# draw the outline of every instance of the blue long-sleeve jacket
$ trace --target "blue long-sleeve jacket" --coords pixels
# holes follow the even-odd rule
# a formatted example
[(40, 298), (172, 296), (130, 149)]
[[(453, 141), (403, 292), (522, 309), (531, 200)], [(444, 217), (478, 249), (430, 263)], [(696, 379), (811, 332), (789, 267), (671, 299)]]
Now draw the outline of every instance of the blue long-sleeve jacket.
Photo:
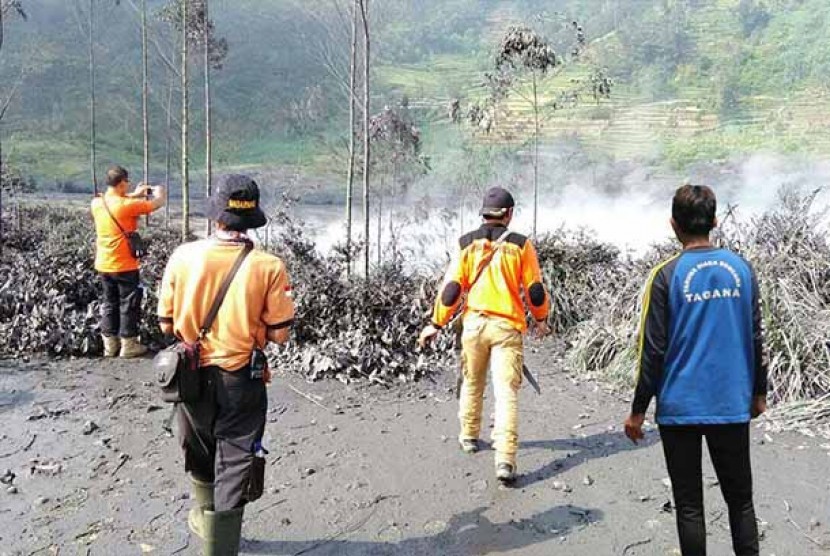
[(661, 425), (726, 424), (749, 422), (753, 395), (767, 394), (767, 374), (758, 282), (751, 265), (738, 255), (727, 250), (707, 248), (688, 250), (658, 266), (651, 274), (645, 290), (639, 342), (639, 374), (632, 408), (634, 413), (645, 413), (653, 396), (657, 398), (657, 422)]

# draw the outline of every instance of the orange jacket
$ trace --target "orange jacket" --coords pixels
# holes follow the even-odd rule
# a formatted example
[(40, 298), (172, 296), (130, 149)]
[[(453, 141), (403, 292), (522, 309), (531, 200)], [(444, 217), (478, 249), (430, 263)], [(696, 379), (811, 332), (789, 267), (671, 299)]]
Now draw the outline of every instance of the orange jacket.
[(541, 272), (535, 247), (528, 238), (517, 233), (510, 233), (496, 254), (471, 289), (471, 284), (497, 242), (507, 230), (503, 225), (484, 224), (481, 228), (462, 237), (460, 241), (460, 253), (450, 266), (441, 292), (436, 301), (433, 314), (433, 324), (441, 329), (449, 323), (466, 294), (465, 313), (477, 312), (506, 319), (517, 329), (523, 332), (527, 330), (527, 323), (523, 292), (530, 312), (537, 321), (545, 320), (549, 314), (549, 296), (542, 282)]
[[(97, 197), (90, 203), (96, 230), (96, 246), (95, 269), (101, 273), (120, 273), (134, 271), (139, 269), (139, 262), (132, 254), (129, 243), (104, 206), (102, 197)], [(140, 216), (152, 213), (154, 209), (152, 202), (144, 199), (125, 197), (108, 190), (103, 194), (111, 213), (126, 232), (135, 232), (138, 228), (138, 221)]]

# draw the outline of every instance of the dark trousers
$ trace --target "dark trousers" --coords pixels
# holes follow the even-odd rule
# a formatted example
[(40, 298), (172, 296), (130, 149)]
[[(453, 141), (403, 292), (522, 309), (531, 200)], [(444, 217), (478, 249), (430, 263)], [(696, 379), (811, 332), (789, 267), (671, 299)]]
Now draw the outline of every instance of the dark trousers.
[(702, 473), (702, 438), (705, 437), (722, 492), (728, 507), (734, 552), (738, 556), (759, 556), (758, 532), (753, 501), (753, 490), (749, 444), (749, 424), (736, 424), (730, 425), (687, 426), (660, 426), (660, 432), (675, 500), (679, 538), (683, 556), (706, 556), (706, 533)]
[(101, 307), (101, 331), (104, 336), (119, 336), (123, 338), (132, 338), (138, 336), (142, 291), (140, 287), (139, 270), (129, 272), (105, 274), (100, 274), (103, 292), (103, 299)]
[(185, 456), (185, 468), (195, 479), (215, 484), (214, 497), (215, 511), (226, 511), (240, 507), (251, 501), (248, 497), (252, 481), (262, 483), (262, 477), (255, 477), (255, 473), (264, 473), (264, 468), (258, 469), (254, 462), (254, 447), (263, 437), (266, 422), (267, 404), (266, 388), (262, 379), (252, 379), (248, 368), (231, 373), (218, 367), (205, 367), (200, 370), (203, 380), (202, 396), (199, 402), (192, 404), (178, 404), (177, 417), (181, 443)]

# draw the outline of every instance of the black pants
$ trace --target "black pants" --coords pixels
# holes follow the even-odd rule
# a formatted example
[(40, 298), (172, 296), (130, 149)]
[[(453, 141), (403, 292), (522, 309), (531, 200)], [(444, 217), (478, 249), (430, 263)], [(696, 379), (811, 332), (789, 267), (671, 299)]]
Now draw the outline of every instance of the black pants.
[(101, 307), (101, 331), (104, 336), (119, 336), (123, 338), (130, 338), (138, 336), (142, 291), (140, 287), (139, 270), (129, 272), (105, 274), (100, 275), (103, 291), (103, 301)]
[(677, 510), (677, 524), (681, 549), (683, 556), (706, 556), (706, 534), (702, 474), (702, 438), (705, 437), (713, 464), (728, 508), (734, 551), (737, 556), (759, 556), (758, 532), (753, 501), (753, 490), (749, 444), (749, 424), (744, 424), (730, 425), (688, 426), (661, 426), (660, 431)]
[(194, 404), (179, 404), (177, 413), (181, 444), (185, 455), (185, 468), (197, 480), (214, 483), (215, 511), (225, 511), (240, 507), (259, 497), (250, 495), (251, 484), (262, 485), (264, 470), (262, 458), (254, 458), (254, 445), (261, 441), (265, 428), (267, 408), (267, 394), (263, 379), (252, 379), (248, 368), (231, 373), (218, 367), (205, 367), (199, 371), (203, 376), (203, 387), (201, 400)]

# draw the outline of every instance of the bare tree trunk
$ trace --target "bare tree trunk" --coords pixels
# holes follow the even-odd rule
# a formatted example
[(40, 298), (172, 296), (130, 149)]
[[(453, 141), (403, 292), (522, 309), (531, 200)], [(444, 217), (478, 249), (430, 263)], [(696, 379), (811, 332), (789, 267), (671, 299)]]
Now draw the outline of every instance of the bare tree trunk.
[(350, 64), (349, 105), (349, 153), (346, 198), (346, 230), (347, 276), (351, 276), (352, 263), (351, 256), (352, 246), (353, 202), (353, 194), (355, 173), (356, 141), (356, 84), (357, 62), (357, 36), (358, 0), (354, 0), (352, 4), (351, 51)]
[(394, 164), (392, 188), (390, 198), (388, 215), (389, 231), (389, 237), (392, 256), (391, 258), (392, 262), (395, 262), (397, 258), (397, 241), (395, 236), (394, 223), (394, 200), (398, 190), (398, 177), (399, 171), (397, 161)]
[(534, 146), (533, 169), (534, 202), (533, 207), (533, 240), (537, 238), (538, 211), (539, 197), (538, 171), (539, 161), (539, 135), (540, 131), (539, 124), (539, 109), (537, 83), (537, 77), (535, 72), (533, 72), (533, 98), (534, 120)]
[[(147, 22), (147, 0), (142, 0), (141, 9), (142, 49), (142, 117), (143, 139), (143, 183), (147, 186), (149, 183), (149, 119), (148, 98), (149, 100), (148, 53)], [(148, 225), (150, 221), (150, 215), (148, 214), (145, 220)]]
[(382, 179), (377, 192), (377, 197), (378, 201), (377, 206), (377, 236), (376, 240), (377, 244), (377, 263), (379, 268), (382, 264), (382, 220), (384, 196), (384, 183)]
[[(204, 75), (205, 117), (205, 146), (206, 150), (205, 167), (206, 193), (206, 202), (212, 193), (212, 135), (211, 124), (212, 120), (211, 105), (211, 88), (210, 49), (209, 44), (210, 40), (208, 8), (208, 0), (203, 0), (204, 19), (203, 23), (204, 33)], [(209, 237), (212, 232), (212, 225), (211, 220), (207, 217), (206, 224), (206, 236)]]
[[(2, 135), (2, 131), (0, 128), (0, 255), (2, 255), (4, 237), (3, 232), (2, 216), (3, 208), (3, 191), (5, 186), (4, 181), (3, 166)], [(0, 52), (2, 52), (4, 41), (4, 13), (2, 2), (2, 0), (0, 0)], [(0, 116), (0, 124), (2, 124), (2, 116)]]
[(94, 0), (89, 0), (88, 30), (89, 34), (88, 41), (90, 92), (90, 167), (94, 193), (97, 197), (98, 191), (97, 173), (96, 170), (97, 163), (96, 150), (97, 145), (96, 134), (96, 105), (95, 82), (94, 32)]
[(182, 98), (181, 145), (181, 177), (182, 199), (182, 241), (187, 241), (190, 234), (189, 215), (190, 206), (189, 199), (188, 136), (189, 131), (188, 126), (189, 109), (188, 88), (188, 38), (187, 34), (188, 8), (188, 0), (181, 0), (182, 30), (182, 43), (181, 76)]
[[(172, 107), (174, 92), (174, 86), (175, 74), (171, 80), (168, 94), (167, 107), (166, 138), (166, 162), (165, 187), (168, 192), (170, 191), (171, 163), (172, 133), (171, 135), (172, 113)], [(165, 206), (165, 227), (170, 229), (170, 210), (171, 200), (168, 193), (168, 200)]]
[(358, 0), (360, 8), (364, 34), (364, 127), (363, 199), (365, 243), (364, 250), (364, 275), (368, 279), (370, 271), (370, 251), (371, 247), (370, 236), (370, 177), (371, 157), (370, 134), (370, 49), (371, 42), (368, 15), (368, 0)]

